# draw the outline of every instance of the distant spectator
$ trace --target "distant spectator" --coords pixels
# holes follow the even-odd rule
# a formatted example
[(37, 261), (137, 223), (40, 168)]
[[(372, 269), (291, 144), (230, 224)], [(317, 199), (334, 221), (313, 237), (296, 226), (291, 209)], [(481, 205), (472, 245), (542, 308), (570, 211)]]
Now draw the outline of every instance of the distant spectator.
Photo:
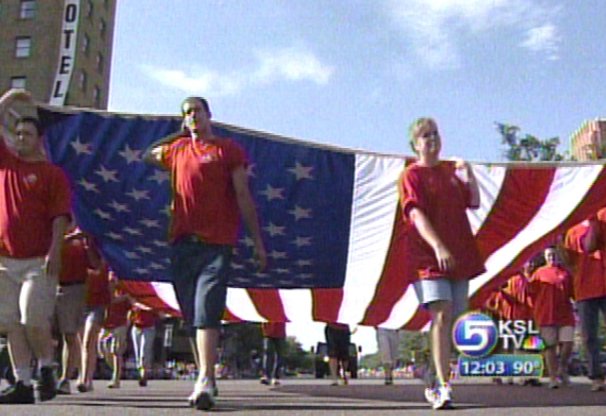
[(394, 366), (399, 356), (400, 331), (396, 329), (390, 329), (377, 327), (376, 332), (377, 342), (382, 364), (384, 371), (384, 385), (393, 385), (393, 374)]
[(264, 384), (278, 385), (283, 364), (283, 357), (285, 345), (286, 331), (286, 324), (283, 322), (266, 322), (261, 325), (263, 340), (263, 358), (261, 383)]
[(327, 323), (325, 329), (325, 334), (327, 345), (329, 360), (329, 365), (332, 381), (330, 385), (337, 386), (340, 378), (344, 386), (348, 384), (347, 372), (349, 365), (349, 351), (350, 337), (351, 333), (348, 324), (332, 323)]
[(151, 370), (153, 361), (153, 349), (156, 330), (156, 325), (158, 318), (158, 314), (148, 306), (138, 303), (132, 305), (130, 316), (132, 327), (131, 332), (139, 385), (146, 388)]

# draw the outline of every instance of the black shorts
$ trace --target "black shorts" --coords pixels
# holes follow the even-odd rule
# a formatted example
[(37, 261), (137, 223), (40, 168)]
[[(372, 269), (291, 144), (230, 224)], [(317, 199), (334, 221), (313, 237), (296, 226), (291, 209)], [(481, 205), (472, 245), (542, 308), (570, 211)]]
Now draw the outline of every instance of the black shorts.
[(350, 333), (348, 329), (341, 329), (329, 326), (325, 326), (325, 335), (327, 344), (328, 354), (329, 357), (336, 358), (344, 361), (349, 359), (349, 355)]

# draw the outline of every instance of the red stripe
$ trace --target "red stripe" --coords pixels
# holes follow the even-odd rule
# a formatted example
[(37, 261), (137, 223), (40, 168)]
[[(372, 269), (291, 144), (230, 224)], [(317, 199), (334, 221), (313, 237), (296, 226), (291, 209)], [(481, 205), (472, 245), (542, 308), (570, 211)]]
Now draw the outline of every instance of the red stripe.
[(537, 169), (519, 168), (507, 169), (501, 189), (491, 209), (476, 236), (476, 241), (481, 254), (484, 260), (501, 247), (516, 236), (532, 219), (543, 205), (548, 194), (555, 174), (556, 168)]
[(281, 299), (277, 289), (247, 289), (251, 299), (260, 315), (269, 321), (274, 322), (288, 322)]
[(395, 222), (391, 241), (383, 271), (375, 291), (373, 298), (368, 307), (361, 323), (362, 325), (375, 326), (387, 320), (394, 306), (404, 294), (409, 284), (414, 281), (414, 268), (405, 266), (411, 262), (405, 260), (407, 252), (404, 225), (401, 215), (401, 209), (396, 209)]
[(240, 318), (231, 312), (231, 310), (226, 307), (224, 310), (223, 315), (223, 320), (229, 322), (237, 323), (240, 322), (244, 322), (244, 320)]
[(328, 322), (337, 322), (339, 313), (343, 298), (343, 288), (317, 288), (312, 290), (312, 316), (315, 321)]

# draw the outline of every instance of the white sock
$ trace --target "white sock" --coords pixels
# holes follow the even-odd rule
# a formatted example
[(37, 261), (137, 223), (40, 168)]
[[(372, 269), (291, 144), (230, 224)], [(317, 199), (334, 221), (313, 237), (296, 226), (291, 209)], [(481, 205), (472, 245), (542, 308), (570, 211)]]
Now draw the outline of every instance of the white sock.
[(32, 372), (31, 368), (27, 367), (23, 367), (25, 368), (18, 368), (14, 369), (15, 377), (16, 381), (21, 381), (24, 385), (29, 386), (33, 383), (31, 382), (32, 376)]

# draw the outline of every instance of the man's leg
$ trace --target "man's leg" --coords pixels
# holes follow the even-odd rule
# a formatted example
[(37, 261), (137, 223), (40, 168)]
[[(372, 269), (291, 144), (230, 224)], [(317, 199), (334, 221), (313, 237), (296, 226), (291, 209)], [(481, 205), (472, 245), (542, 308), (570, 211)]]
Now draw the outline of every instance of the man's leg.
[(599, 301), (592, 299), (577, 302), (581, 324), (583, 340), (587, 355), (588, 363), (588, 376), (590, 380), (603, 379), (603, 374), (599, 358), (600, 348), (600, 341), (598, 336), (599, 316)]

